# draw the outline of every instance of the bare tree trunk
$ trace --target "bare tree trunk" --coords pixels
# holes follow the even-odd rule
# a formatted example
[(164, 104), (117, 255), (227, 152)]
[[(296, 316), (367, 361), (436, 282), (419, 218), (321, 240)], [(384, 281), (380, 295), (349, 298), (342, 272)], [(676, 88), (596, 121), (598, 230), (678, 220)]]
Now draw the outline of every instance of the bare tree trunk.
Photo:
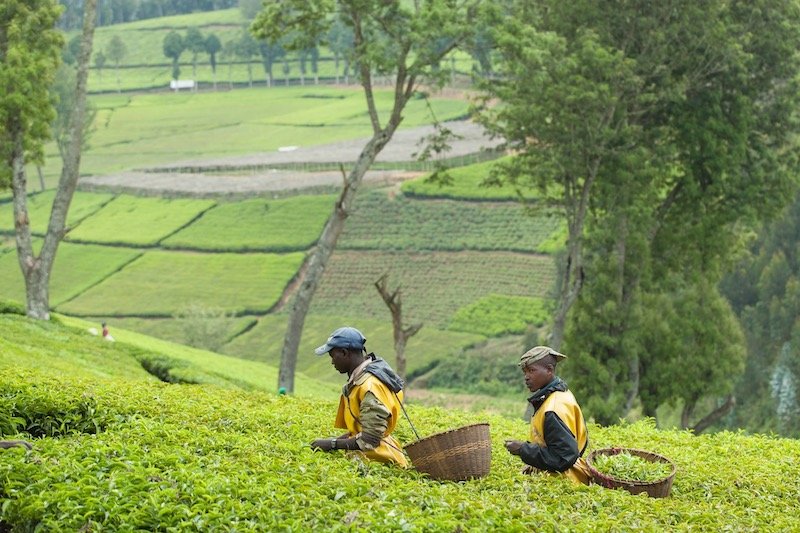
[(714, 423), (726, 415), (734, 408), (736, 403), (734, 395), (729, 395), (724, 403), (695, 424), (692, 429), (695, 434), (698, 434), (702, 432)]
[(301, 283), (292, 306), (283, 345), (278, 380), (278, 387), (288, 393), (294, 392), (294, 379), (298, 349), (305, 320), (314, 294), (321, 280), (322, 276), (344, 226), (345, 220), (349, 216), (356, 193), (364, 175), (380, 151), (390, 139), (394, 129), (388, 131), (386, 129), (376, 132), (362, 151), (353, 168), (345, 180), (343, 188), (334, 209), (325, 226), (319, 240), (312, 253), (304, 278)]
[(26, 179), (24, 169), (24, 156), (22, 152), (22, 137), (20, 128), (18, 157), (15, 149), (13, 170), (14, 210), (18, 256), (26, 285), (27, 313), (30, 317), (45, 320), (49, 320), (49, 279), (59, 243), (66, 233), (65, 228), (67, 215), (77, 184), (83, 140), (83, 129), (86, 105), (86, 90), (89, 63), (92, 51), (97, 0), (87, 0), (84, 4), (84, 22), (80, 52), (78, 60), (76, 99), (70, 123), (70, 134), (68, 147), (63, 163), (60, 179), (54, 200), (47, 232), (39, 256), (33, 254), (26, 196)]
[(11, 156), (12, 166), (12, 186), (15, 234), (18, 260), (26, 286), (27, 315), (33, 318), (49, 320), (49, 307), (47, 287), (49, 272), (43, 272), (41, 261), (33, 254), (30, 224), (27, 207), (27, 180), (25, 170), (24, 145), (24, 131), (21, 125), (17, 123), (8, 132), (13, 144)]
[(44, 191), (46, 187), (44, 178), (41, 166), (37, 165), (36, 166), (36, 167), (40, 184), (40, 191)]
[(422, 323), (417, 324), (406, 328), (403, 327), (401, 291), (399, 286), (395, 291), (390, 293), (387, 288), (387, 282), (388, 274), (385, 274), (375, 282), (375, 286), (391, 313), (393, 326), (393, 333), (396, 361), (395, 370), (400, 377), (405, 379), (406, 373), (406, 366), (405, 349), (408, 339), (414, 335), (423, 327)]
[[(554, 317), (553, 326), (549, 342), (551, 347), (558, 350), (563, 342), (567, 315), (572, 306), (577, 299), (582, 288), (584, 278), (583, 249), (583, 232), (589, 203), (590, 193), (598, 172), (600, 163), (600, 159), (595, 159), (589, 166), (590, 170), (582, 184), (578, 187), (579, 180), (573, 180), (571, 184), (565, 185), (565, 197), (570, 211), (567, 215), (568, 223), (568, 240), (566, 265), (563, 272), (557, 310)], [(574, 201), (570, 202), (570, 196)]]

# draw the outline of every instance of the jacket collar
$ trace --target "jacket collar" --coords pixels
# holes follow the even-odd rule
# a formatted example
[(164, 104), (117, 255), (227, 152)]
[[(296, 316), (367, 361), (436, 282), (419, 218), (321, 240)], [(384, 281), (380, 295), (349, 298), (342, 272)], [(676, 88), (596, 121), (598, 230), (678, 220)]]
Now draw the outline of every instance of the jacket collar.
[(532, 394), (527, 401), (533, 405), (534, 409), (538, 409), (549, 395), (557, 391), (564, 391), (568, 390), (567, 385), (562, 379), (556, 376), (552, 381), (540, 389), (532, 393)]

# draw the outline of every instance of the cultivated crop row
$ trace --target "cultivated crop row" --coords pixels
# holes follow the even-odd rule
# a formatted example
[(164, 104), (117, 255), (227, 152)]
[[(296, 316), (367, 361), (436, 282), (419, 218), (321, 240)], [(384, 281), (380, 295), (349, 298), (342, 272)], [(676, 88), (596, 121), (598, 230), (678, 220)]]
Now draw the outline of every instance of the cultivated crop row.
[(558, 230), (561, 224), (555, 214), (543, 209), (533, 217), (520, 204), (511, 202), (468, 202), (448, 200), (436, 200), (422, 201), (401, 196), (390, 198), (385, 191), (373, 191), (362, 195), (357, 200), (354, 212), (348, 219), (345, 231), (341, 241), (341, 248), (367, 250), (473, 250), (490, 251), (499, 250), (529, 252), (540, 252), (540, 244)]
[(365, 252), (340, 250), (334, 254), (312, 304), (312, 310), (321, 313), (337, 313), (344, 309), (353, 309), (363, 316), (386, 317), (388, 312), (373, 283), (384, 274), (389, 273), (389, 287), (402, 286), (403, 312), (409, 321), (421, 321), (446, 329), (455, 310), (472, 303), (482, 297), (492, 294), (533, 297), (547, 297), (554, 283), (555, 267), (552, 257), (506, 252)]

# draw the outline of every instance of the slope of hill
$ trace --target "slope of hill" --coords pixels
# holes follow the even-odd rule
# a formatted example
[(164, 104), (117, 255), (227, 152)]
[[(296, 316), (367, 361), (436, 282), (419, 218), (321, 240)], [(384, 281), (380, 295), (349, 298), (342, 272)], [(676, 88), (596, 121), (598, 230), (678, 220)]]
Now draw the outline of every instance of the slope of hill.
[[(76, 531), (307, 531), (311, 530), (434, 531), (697, 531), (793, 531), (800, 528), (796, 507), (800, 492), (800, 441), (731, 433), (696, 436), (686, 432), (656, 430), (649, 421), (624, 426), (590, 427), (590, 450), (613, 445), (648, 449), (671, 458), (678, 468), (670, 498), (655, 500), (593, 486), (576, 486), (561, 478), (520, 474), (520, 461), (504, 451), (503, 439), (525, 437), (527, 429), (524, 421), (410, 405), (408, 412), (422, 436), (480, 421), (490, 422), (492, 443), (492, 472), (483, 479), (459, 483), (432, 481), (416, 472), (360, 462), (336, 453), (314, 453), (307, 444), (315, 437), (331, 435), (335, 398), (288, 397), (238, 388), (232, 383), (186, 385), (159, 381), (142, 370), (138, 358), (147, 350), (121, 342), (111, 343), (56, 323), (35, 322), (19, 316), (0, 315), (0, 403), (0, 432), (4, 438), (23, 438), (33, 442), (34, 450), (11, 449), (0, 452), (0, 529), (7, 531), (61, 530)], [(190, 360), (198, 375), (220, 376), (208, 354)], [(414, 440), (413, 431), (401, 420), (396, 434), (404, 443)], [(163, 344), (160, 355), (177, 356)]]

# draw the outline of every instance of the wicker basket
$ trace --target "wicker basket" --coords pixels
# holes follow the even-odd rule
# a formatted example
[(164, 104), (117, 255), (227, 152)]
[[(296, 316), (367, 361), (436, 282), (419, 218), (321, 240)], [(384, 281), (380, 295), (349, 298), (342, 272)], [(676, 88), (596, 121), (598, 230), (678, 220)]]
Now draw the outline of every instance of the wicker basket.
[[(633, 494), (645, 493), (651, 497), (659, 498), (669, 496), (676, 471), (674, 463), (665, 457), (649, 451), (627, 448), (606, 448), (592, 451), (587, 457), (586, 461), (594, 482), (608, 488), (622, 488)], [(652, 462), (663, 462), (671, 465), (671, 473), (663, 479), (651, 482), (632, 481), (613, 477), (602, 473), (594, 468), (593, 459), (599, 455), (616, 455), (622, 452), (626, 452)]]
[(480, 423), (463, 427), (432, 435), (409, 444), (404, 447), (410, 458), (414, 467), (419, 471), (427, 474), (433, 479), (439, 480), (462, 481), (470, 479), (483, 477), (489, 473), (491, 457), (491, 444), (488, 423)]

